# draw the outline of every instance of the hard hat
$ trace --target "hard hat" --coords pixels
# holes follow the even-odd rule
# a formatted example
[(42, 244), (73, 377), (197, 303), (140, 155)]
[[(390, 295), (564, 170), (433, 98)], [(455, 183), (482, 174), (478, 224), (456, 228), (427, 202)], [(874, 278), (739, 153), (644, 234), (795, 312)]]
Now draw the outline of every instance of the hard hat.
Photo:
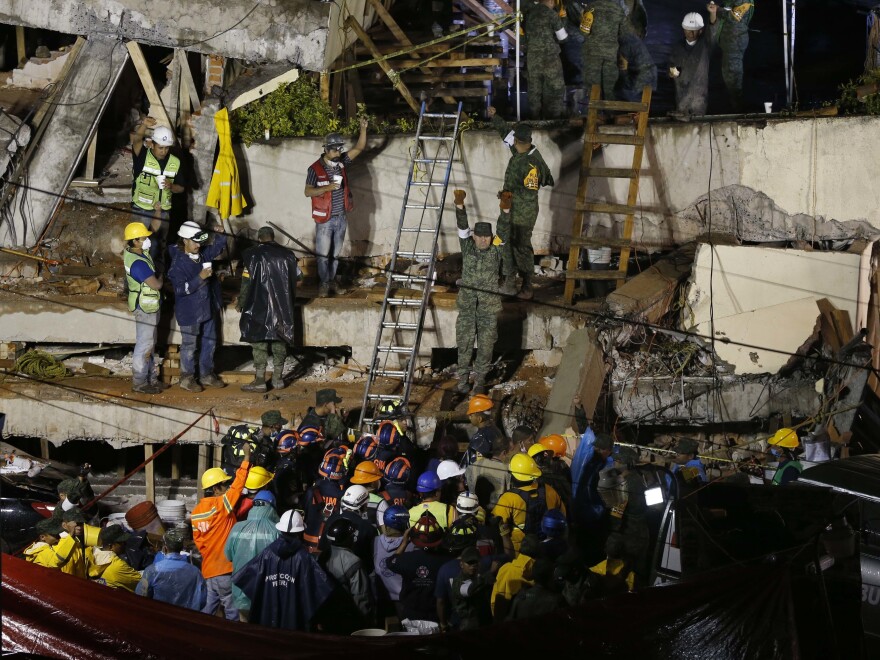
[(354, 447), (354, 454), (359, 457), (366, 460), (371, 460), (375, 458), (379, 447), (378, 439), (373, 434), (364, 434), (357, 442)]
[(401, 401), (384, 401), (379, 408), (379, 414), (382, 418), (389, 419), (393, 419), (399, 417), (403, 410)]
[(276, 503), (276, 499), (274, 494), (271, 491), (263, 489), (265, 490), (261, 490), (254, 496), (253, 501), (255, 505), (259, 502), (264, 502), (274, 507)]
[(127, 241), (152, 235), (152, 233), (142, 222), (132, 222), (127, 224), (124, 230), (124, 239)]
[(552, 451), (556, 457), (562, 457), (566, 456), (567, 450), (567, 444), (565, 439), (562, 435), (556, 434), (552, 434), (547, 436), (546, 436), (539, 441), (543, 446)]
[(344, 138), (340, 133), (334, 132), (326, 135), (323, 146), (326, 148), (341, 148), (344, 144)]
[(163, 126), (158, 126), (153, 130), (152, 137), (153, 144), (162, 147), (169, 147), (174, 145), (174, 135), (170, 128)]
[(321, 430), (312, 426), (301, 425), (297, 430), (298, 437), (297, 446), (303, 447), (311, 445), (315, 443), (322, 442), (324, 438)]
[(287, 455), (296, 445), (299, 439), (295, 431), (290, 429), (286, 429), (281, 431), (275, 436), (276, 450), (280, 455)]
[(436, 547), (441, 544), (444, 538), (444, 531), (437, 521), (434, 515), (428, 511), (425, 511), (413, 526), (410, 535), (410, 539), (416, 547), (427, 548)]
[(409, 481), (411, 473), (411, 465), (409, 461), (406, 457), (400, 456), (395, 458), (385, 466), (385, 477), (391, 482), (400, 485), (407, 483)]
[(384, 516), (384, 526), (403, 532), (410, 527), (410, 514), (407, 508), (401, 505), (393, 505), (386, 510)]
[(464, 491), (457, 496), (455, 507), (457, 512), (461, 514), (476, 514), (479, 508), (479, 501), (477, 497), (469, 491)]
[(346, 463), (349, 450), (343, 447), (338, 447), (329, 450), (324, 456), (318, 471), (320, 475), (328, 479), (336, 481), (340, 480), (345, 476), (346, 468)]
[(380, 480), (382, 476), (382, 472), (374, 462), (370, 461), (364, 461), (358, 464), (351, 479), (351, 484), (366, 484), (375, 482)]
[(341, 507), (343, 510), (358, 511), (366, 504), (369, 498), (368, 491), (361, 485), (356, 484), (348, 487), (343, 495), (341, 502)]
[(547, 511), (542, 518), (541, 523), (541, 531), (547, 538), (556, 538), (563, 535), (567, 527), (567, 520), (561, 510), (553, 508)]
[(259, 466), (254, 466), (250, 468), (247, 477), (245, 487), (250, 490), (259, 490), (272, 480), (274, 474), (270, 472), (263, 467)]
[(787, 449), (792, 449), (796, 448), (800, 445), (797, 434), (793, 429), (784, 427), (777, 430), (773, 436), (768, 439), (768, 443), (769, 445), (781, 447)]
[(345, 518), (340, 517), (333, 521), (324, 533), (325, 538), (333, 545), (341, 547), (352, 548), (356, 543), (358, 535), (358, 530), (353, 522)]
[(534, 443), (528, 448), (527, 452), (528, 456), (533, 457), (533, 458), (539, 454), (552, 451), (540, 443)]
[(182, 224), (177, 233), (179, 237), (199, 243), (206, 241), (208, 237), (208, 233), (194, 221), (187, 221)]
[(704, 28), (704, 21), (702, 15), (696, 12), (691, 12), (686, 14), (682, 23), (682, 28), (686, 30), (699, 30)]
[(468, 405), (467, 414), (469, 415), (490, 410), (493, 406), (492, 400), (487, 396), (483, 394), (477, 394), (471, 398)]
[(535, 480), (542, 475), (542, 472), (533, 458), (527, 454), (519, 453), (512, 457), (509, 463), (509, 470), (512, 476), (517, 480), (527, 482)]
[(456, 519), (449, 528), (447, 532), (446, 539), (447, 546), (453, 549), (461, 549), (465, 547), (474, 545), (477, 538), (477, 527), (475, 519), (470, 515), (465, 517)]
[(279, 521), (275, 526), (277, 530), (283, 533), (294, 533), (301, 532), (305, 529), (303, 516), (301, 512), (297, 510), (289, 510), (283, 513)]
[(215, 467), (207, 470), (203, 473), (201, 480), (201, 484), (203, 491), (211, 488), (215, 485), (228, 481), (232, 479), (222, 468)]
[(390, 421), (384, 421), (379, 426), (376, 434), (378, 438), (380, 446), (390, 449), (396, 447), (399, 443), (399, 438), (400, 434), (394, 422)]
[(459, 466), (455, 461), (449, 460), (445, 460), (440, 462), (436, 469), (436, 474), (440, 481), (444, 481), (448, 479), (462, 475), (465, 471), (465, 469)]
[(436, 471), (425, 471), (418, 477), (416, 490), (420, 493), (430, 493), (439, 490), (442, 485)]

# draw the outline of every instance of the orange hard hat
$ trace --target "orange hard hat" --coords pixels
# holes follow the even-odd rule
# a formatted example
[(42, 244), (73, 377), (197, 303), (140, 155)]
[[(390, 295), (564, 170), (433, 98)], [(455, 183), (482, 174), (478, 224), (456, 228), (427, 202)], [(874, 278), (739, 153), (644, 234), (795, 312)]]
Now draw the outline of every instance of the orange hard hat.
[(490, 410), (493, 406), (493, 402), (487, 395), (481, 394), (477, 394), (471, 398), (468, 405), (467, 414), (470, 415)]
[(373, 461), (362, 461), (355, 469), (350, 481), (353, 484), (368, 484), (382, 479), (382, 472)]
[(540, 442), (545, 448), (552, 451), (556, 457), (564, 457), (567, 452), (567, 444), (563, 436), (556, 434), (552, 434), (541, 439)]

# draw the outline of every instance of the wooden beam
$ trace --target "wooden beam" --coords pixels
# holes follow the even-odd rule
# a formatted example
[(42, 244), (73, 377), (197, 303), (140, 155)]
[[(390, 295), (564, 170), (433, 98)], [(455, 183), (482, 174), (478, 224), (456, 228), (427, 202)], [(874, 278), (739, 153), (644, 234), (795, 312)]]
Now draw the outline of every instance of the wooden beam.
[(86, 156), (86, 163), (85, 167), (84, 178), (88, 180), (94, 179), (96, 154), (97, 136), (98, 131), (96, 130), (94, 135), (89, 145)]
[[(443, 82), (476, 82), (492, 80), (494, 78), (494, 74), (490, 72), (482, 73), (468, 73), (464, 74), (460, 73), (446, 74), (442, 76)], [(417, 83), (432, 82), (437, 79), (437, 75), (412, 74), (406, 73), (402, 74), (408, 83)]]
[(485, 67), (494, 67), (502, 64), (502, 58), (490, 57), (492, 58), (486, 58), (438, 59), (422, 63), (418, 60), (398, 60), (397, 62), (400, 68), (410, 68), (418, 66), (421, 68), (429, 67), (434, 68)]
[[(197, 469), (197, 481), (200, 487), (201, 477), (207, 469), (208, 456), (209, 446), (204, 444), (198, 444)], [(201, 489), (198, 490), (201, 494)]]
[(159, 123), (173, 129), (174, 124), (170, 119), (151, 76), (146, 60), (138, 43), (133, 41), (128, 41), (126, 46), (151, 106), (150, 111), (156, 115)]
[[(379, 59), (378, 64), (389, 77), (393, 86), (403, 97), (412, 110), (417, 114), (420, 112), (420, 106), (414, 98), (406, 86), (398, 77), (392, 78), (393, 72), (390, 66), (385, 60)], [(345, 25), (354, 31), (358, 37), (367, 47), (376, 59), (381, 57), (372, 40), (355, 18), (351, 14), (346, 18)]]
[(180, 72), (182, 85), (185, 85), (192, 109), (194, 112), (199, 110), (201, 103), (198, 94), (198, 88), (195, 84), (189, 64), (187, 56), (185, 51), (181, 49), (177, 49), (176, 53), (181, 65)]
[(274, 91), (283, 84), (293, 82), (299, 78), (300, 72), (296, 67), (291, 69), (257, 86), (238, 95), (232, 102), (229, 107), (229, 111), (231, 112), (249, 103), (265, 96)]
[(45, 460), (49, 460), (50, 456), (49, 455), (49, 441), (45, 438), (40, 438), (40, 445), (41, 457)]
[(319, 76), (320, 88), (321, 99), (329, 104), (330, 98), (330, 75), (327, 70), (320, 72)]
[[(490, 12), (476, 0), (458, 0), (460, 5), (469, 9), (485, 22), (494, 20), (498, 18), (498, 16)], [(518, 44), (517, 36), (511, 28), (504, 30), (515, 44)]]
[(16, 26), (15, 28), (18, 63), (18, 66), (23, 66), (27, 59), (25, 37), (25, 30), (24, 26)]
[[(144, 467), (145, 477), (145, 494), (146, 500), (155, 502), (155, 463), (151, 461)], [(146, 443), (144, 446), (144, 456), (145, 460), (149, 460), (153, 456), (154, 448), (152, 443)]]

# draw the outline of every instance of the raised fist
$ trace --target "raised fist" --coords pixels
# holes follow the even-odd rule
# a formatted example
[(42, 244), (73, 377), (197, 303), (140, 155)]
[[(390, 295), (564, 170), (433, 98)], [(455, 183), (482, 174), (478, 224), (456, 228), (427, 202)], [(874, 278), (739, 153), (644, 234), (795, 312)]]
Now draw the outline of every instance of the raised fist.
[(454, 202), (456, 206), (464, 206), (464, 201), (466, 197), (466, 191), (458, 189), (454, 190)]
[(502, 191), (500, 195), (500, 201), (499, 208), (503, 211), (509, 211), (512, 206), (512, 193), (509, 191)]

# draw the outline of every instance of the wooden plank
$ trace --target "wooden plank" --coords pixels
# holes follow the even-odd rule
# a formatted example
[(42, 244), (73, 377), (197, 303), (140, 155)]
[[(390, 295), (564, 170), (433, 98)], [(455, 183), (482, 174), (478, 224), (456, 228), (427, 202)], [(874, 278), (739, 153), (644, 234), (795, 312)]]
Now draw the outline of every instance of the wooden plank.
[(46, 460), (50, 460), (49, 449), (49, 443), (48, 439), (44, 438), (40, 438), (40, 455), (42, 459)]
[(198, 492), (201, 493), (200, 482), (203, 474), (207, 469), (207, 463), (209, 446), (204, 444), (198, 444), (197, 467), (197, 480), (199, 481)]
[(158, 123), (166, 126), (170, 128), (174, 126), (170, 119), (151, 76), (148, 65), (139, 44), (133, 41), (130, 41), (125, 43), (142, 85), (150, 103), (150, 111), (157, 116)]
[[(443, 74), (442, 79), (444, 83), (455, 82), (481, 82), (491, 80), (496, 76), (491, 72), (483, 72), (479, 73), (451, 73)], [(417, 83), (432, 82), (438, 78), (435, 74), (414, 74), (406, 72), (401, 74), (405, 79), (407, 83)]]
[(615, 270), (608, 270), (584, 271), (578, 270), (570, 271), (565, 271), (565, 276), (567, 280), (622, 280), (626, 278), (626, 272)]
[(576, 210), (586, 211), (594, 213), (602, 213), (628, 215), (635, 212), (639, 209), (633, 205), (599, 202), (576, 202)]
[(97, 139), (97, 129), (89, 145), (86, 156), (86, 162), (84, 174), (84, 178), (88, 180), (94, 179)]
[(608, 100), (599, 100), (594, 103), (591, 101), (590, 108), (600, 112), (605, 110), (637, 113), (649, 111), (649, 103), (641, 102), (631, 102)]
[[(462, 8), (467, 8), (485, 22), (493, 21), (499, 18), (498, 16), (492, 13), (476, 0), (458, 0), (459, 4)], [(518, 39), (513, 29), (505, 29), (504, 31), (514, 43), (518, 43)]]
[(611, 134), (598, 132), (589, 134), (586, 139), (591, 143), (600, 144), (614, 144), (631, 145), (635, 146), (644, 144), (644, 137), (635, 135)]
[[(396, 76), (388, 63), (384, 60), (380, 59), (377, 63), (388, 76), (393, 86), (403, 97), (412, 110), (417, 114), (420, 112), (420, 104), (416, 102), (406, 85)], [(380, 58), (381, 56), (376, 49), (372, 40), (355, 18), (350, 14), (345, 21), (346, 27), (352, 29), (361, 41), (368, 47), (375, 58)]]
[(843, 344), (837, 330), (833, 314), (836, 309), (832, 303), (826, 297), (816, 301), (816, 303), (821, 315), (820, 324), (821, 331), (824, 339), (836, 354), (839, 351)]
[[(155, 502), (155, 463), (151, 461), (144, 467), (145, 477), (145, 494), (146, 500)], [(154, 451), (154, 447), (152, 443), (146, 443), (144, 446), (144, 456), (145, 460), (149, 460), (153, 455)]]
[(329, 104), (330, 96), (330, 74), (327, 70), (320, 72), (319, 77), (319, 84), (321, 99)]
[(24, 26), (17, 25), (15, 28), (17, 56), (18, 66), (23, 66), (27, 61), (25, 34), (25, 30)]
[(835, 309), (832, 313), (832, 318), (834, 321), (836, 332), (843, 346), (853, 339), (854, 335), (851, 321), (849, 313), (847, 310), (843, 310)]
[(450, 67), (454, 68), (465, 67), (489, 67), (500, 66), (504, 60), (496, 57), (488, 57), (486, 58), (438, 59), (427, 62), (422, 62), (419, 60), (399, 60), (400, 65), (400, 69), (423, 68), (427, 67), (432, 68), (446, 68)]
[(423, 91), (431, 97), (437, 97), (442, 98), (448, 103), (457, 103), (456, 98), (475, 97), (485, 97), (487, 93), (486, 88), (482, 87), (460, 88), (451, 88), (429, 89)]
[(636, 177), (640, 174), (637, 171), (627, 168), (595, 167), (588, 167), (586, 171), (587, 176), (606, 178), (627, 178), (631, 179)]
[(180, 480), (182, 458), (182, 448), (179, 444), (175, 443), (171, 450), (172, 457), (171, 472), (171, 480)]
[(180, 61), (181, 66), (180, 71), (182, 85), (185, 86), (190, 102), (190, 106), (195, 113), (200, 109), (201, 103), (198, 94), (198, 88), (195, 83), (189, 64), (188, 58), (185, 51), (177, 48), (176, 55)]

